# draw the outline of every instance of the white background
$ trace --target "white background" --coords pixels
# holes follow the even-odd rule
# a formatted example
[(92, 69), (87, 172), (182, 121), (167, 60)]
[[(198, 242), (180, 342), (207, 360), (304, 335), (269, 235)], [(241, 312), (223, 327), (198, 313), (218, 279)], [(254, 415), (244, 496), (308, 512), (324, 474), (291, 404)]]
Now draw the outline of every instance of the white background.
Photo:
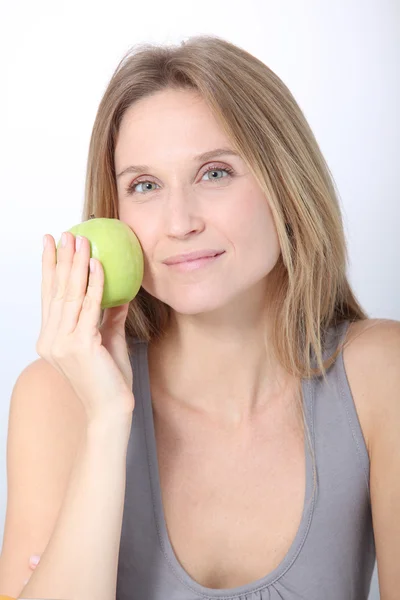
[[(80, 221), (89, 137), (100, 99), (112, 74), (123, 54), (133, 45), (145, 41), (173, 43), (194, 34), (214, 33), (248, 50), (272, 68), (290, 88), (310, 123), (338, 185), (350, 255), (349, 277), (360, 300), (371, 317), (400, 319), (400, 204), (399, 200), (400, 0), (228, 0), (205, 0), (194, 2), (187, 0), (106, 1), (63, 1), (0, 0), (0, 183), (1, 197), (0, 244), (0, 542), (2, 538), (6, 504), (6, 446), (9, 403), (13, 385), (22, 368), (37, 358), (34, 347), (40, 330), (40, 299), (42, 235), (49, 232), (58, 240), (61, 232)], [(379, 598), (375, 571), (370, 598)]]

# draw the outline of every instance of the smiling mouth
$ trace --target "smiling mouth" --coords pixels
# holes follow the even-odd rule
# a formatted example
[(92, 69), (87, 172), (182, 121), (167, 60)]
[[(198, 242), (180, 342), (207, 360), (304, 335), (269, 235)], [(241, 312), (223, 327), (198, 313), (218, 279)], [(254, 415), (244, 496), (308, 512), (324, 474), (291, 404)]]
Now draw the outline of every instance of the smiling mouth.
[(166, 266), (171, 269), (171, 268), (178, 271), (185, 272), (195, 270), (210, 265), (215, 262), (218, 258), (222, 256), (226, 252), (222, 252), (213, 256), (194, 259), (190, 259), (185, 261), (173, 264), (167, 265)]
[(221, 254), (226, 251), (222, 250), (222, 251), (209, 250), (211, 251), (195, 251), (184, 254), (174, 256), (167, 259), (163, 262), (168, 265), (175, 264), (179, 262), (186, 262), (190, 260), (194, 260), (202, 258), (214, 257), (215, 256)]

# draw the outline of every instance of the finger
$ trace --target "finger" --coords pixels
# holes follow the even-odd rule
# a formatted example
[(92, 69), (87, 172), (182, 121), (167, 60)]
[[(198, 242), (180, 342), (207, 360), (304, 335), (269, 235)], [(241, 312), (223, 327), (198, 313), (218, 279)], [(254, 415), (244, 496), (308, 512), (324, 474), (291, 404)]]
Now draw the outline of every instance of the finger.
[(75, 243), (74, 254), (69, 278), (65, 294), (59, 330), (60, 334), (67, 336), (76, 330), (88, 286), (89, 268), (89, 262), (91, 249), (89, 240), (85, 237), (81, 236), (76, 236)]
[(48, 318), (50, 302), (51, 302), (51, 296), (54, 284), (56, 267), (55, 244), (53, 236), (46, 234), (46, 245), (43, 249), (42, 256), (42, 272), (41, 295), (41, 305), (42, 329), (44, 329)]
[(80, 333), (83, 339), (90, 333), (94, 334), (98, 333), (98, 329), (101, 311), (101, 303), (103, 294), (104, 282), (104, 271), (101, 262), (91, 257), (90, 262), (92, 270), (90, 270), (87, 290), (82, 304), (82, 308), (76, 328), (76, 332)]
[(121, 347), (121, 338), (126, 343), (126, 337), (125, 324), (129, 309), (130, 303), (126, 303), (126, 304), (105, 309), (103, 320), (99, 328), (101, 335), (102, 343), (109, 351), (111, 350), (114, 357), (120, 352)]
[(73, 255), (75, 251), (74, 246), (75, 237), (70, 232), (65, 232), (66, 238), (66, 246), (55, 249), (56, 254), (54, 259), (56, 262), (55, 276), (53, 280), (53, 286), (50, 295), (50, 302), (47, 320), (43, 335), (45, 345), (51, 345), (54, 337), (58, 332), (62, 315), (63, 307), (65, 298), (65, 294), (72, 266)]
[(29, 565), (32, 570), (36, 568), (36, 567), (40, 561), (40, 556), (38, 555), (32, 555), (29, 560)]

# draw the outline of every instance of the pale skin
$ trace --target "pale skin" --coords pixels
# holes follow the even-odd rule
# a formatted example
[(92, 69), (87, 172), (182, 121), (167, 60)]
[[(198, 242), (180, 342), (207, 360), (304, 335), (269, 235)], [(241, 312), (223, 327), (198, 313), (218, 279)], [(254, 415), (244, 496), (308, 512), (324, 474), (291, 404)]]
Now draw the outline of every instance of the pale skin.
[[(192, 93), (169, 90), (146, 99), (128, 110), (123, 120), (115, 154), (116, 174), (133, 164), (147, 164), (150, 168), (136, 174), (128, 173), (118, 179), (119, 218), (131, 226), (140, 240), (145, 256), (144, 289), (174, 308), (174, 317), (168, 340), (149, 346), (149, 361), (156, 412), (170, 415), (177, 411), (196, 416), (196, 423), (209, 423), (217, 434), (224, 432), (233, 440), (250, 433), (261, 424), (267, 426), (272, 414), (284, 418), (286, 414), (280, 407), (283, 398), (289, 402), (295, 381), (283, 372), (268, 353), (268, 329), (270, 325), (263, 310), (263, 301), (268, 290), (268, 276), (279, 258), (280, 246), (268, 202), (241, 157), (223, 156), (198, 163), (192, 157), (216, 148), (232, 146), (201, 99)], [(380, 578), (381, 598), (392, 600), (391, 591), (398, 589), (394, 557), (399, 554), (400, 531), (395, 530), (396, 519), (388, 519), (389, 510), (380, 489), (393, 485), (390, 497), (400, 499), (400, 489), (395, 487), (394, 447), (387, 446), (386, 454), (381, 450), (391, 437), (372, 430), (372, 423), (380, 423), (379, 431), (386, 432), (400, 422), (397, 405), (386, 403), (384, 412), (377, 410), (376, 397), (392, 398), (400, 383), (397, 379), (400, 362), (399, 323), (377, 327), (379, 334), (366, 333), (359, 346), (356, 339), (347, 357), (348, 376), (364, 430), (372, 465), (371, 486)], [(226, 251), (215, 263), (191, 273), (179, 273), (161, 263), (167, 256), (204, 248), (213, 248)], [(109, 465), (110, 477), (118, 461), (123, 467), (124, 449), (122, 445), (116, 448)], [(99, 468), (106, 479), (107, 466), (106, 453), (92, 451), (93, 462), (98, 456)], [(119, 539), (119, 522), (110, 525), (110, 543)], [(204, 174), (210, 165), (222, 180), (212, 181), (212, 173)], [(136, 194), (128, 196), (124, 188), (135, 183)], [(111, 577), (105, 573), (96, 573), (96, 583), (101, 590), (101, 577)], [(227, 167), (236, 171), (232, 179), (220, 170)], [(374, 376), (366, 367), (371, 361), (378, 366)], [(354, 327), (355, 338), (363, 332), (364, 324)], [(225, 449), (214, 445), (216, 461)], [(102, 449), (101, 435), (96, 434), (94, 445)], [(267, 336), (259, 325), (261, 318), (265, 320)], [(264, 563), (258, 576), (268, 572), (268, 564)], [(121, 475), (119, 496), (121, 502), (123, 481)], [(161, 388), (164, 392), (162, 405), (158, 392)], [(389, 358), (383, 353), (390, 346)], [(98, 551), (94, 539), (93, 554)]]
[[(119, 218), (134, 229), (139, 238), (145, 254), (145, 273), (143, 286), (148, 292), (174, 308), (174, 320), (167, 343), (150, 346), (150, 362), (158, 364), (158, 374), (171, 392), (168, 381), (180, 382), (173, 389), (174, 396), (229, 426), (246, 425), (256, 408), (269, 403), (272, 397), (282, 392), (281, 385), (289, 379), (272, 359), (266, 348), (260, 323), (263, 319), (268, 329), (269, 323), (264, 314), (265, 296), (268, 286), (268, 275), (275, 265), (280, 254), (280, 245), (268, 202), (242, 157), (225, 155), (199, 162), (192, 158), (206, 151), (232, 146), (203, 100), (191, 92), (168, 90), (146, 99), (128, 110), (124, 117), (115, 154), (116, 174), (120, 173), (130, 165), (145, 164), (151, 169), (137, 174), (127, 173), (118, 178)], [(168, 256), (211, 247), (225, 252), (214, 265), (184, 274), (174, 271), (161, 262)], [(135, 194), (128, 195), (125, 188), (135, 183)], [(223, 168), (234, 169), (233, 175), (223, 172)]]

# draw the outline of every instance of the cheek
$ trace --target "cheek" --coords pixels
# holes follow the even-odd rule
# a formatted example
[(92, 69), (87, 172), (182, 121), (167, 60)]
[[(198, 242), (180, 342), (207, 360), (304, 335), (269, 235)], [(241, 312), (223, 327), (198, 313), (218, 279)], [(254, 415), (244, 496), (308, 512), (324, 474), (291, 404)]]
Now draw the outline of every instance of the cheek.
[(156, 234), (155, 221), (144, 214), (141, 214), (132, 210), (127, 210), (121, 209), (119, 213), (119, 219), (130, 227), (137, 237), (138, 238), (143, 250), (146, 254), (150, 254), (153, 241), (156, 239)]
[(255, 191), (250, 190), (234, 203), (233, 210), (229, 212), (225, 219), (225, 230), (230, 237), (232, 243), (243, 256), (243, 250), (246, 250), (246, 255), (261, 251), (270, 253), (279, 247), (279, 242), (272, 214), (267, 201), (264, 196), (260, 194), (259, 190)]

